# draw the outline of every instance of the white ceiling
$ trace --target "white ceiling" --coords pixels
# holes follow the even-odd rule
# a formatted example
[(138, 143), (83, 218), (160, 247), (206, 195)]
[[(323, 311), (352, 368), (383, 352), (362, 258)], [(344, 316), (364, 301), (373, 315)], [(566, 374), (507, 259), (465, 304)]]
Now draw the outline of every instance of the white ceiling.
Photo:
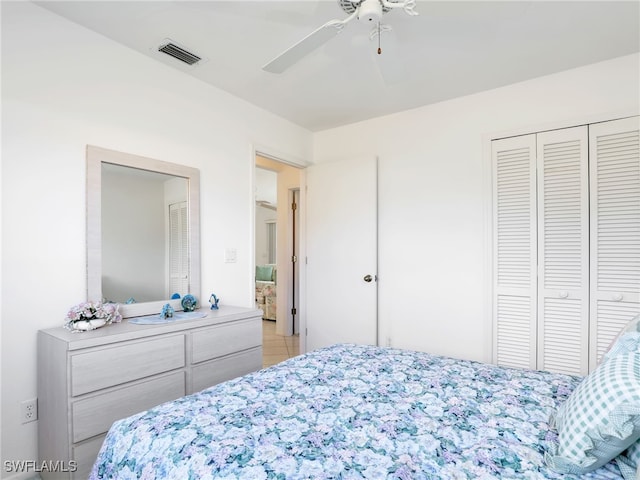
[[(328, 20), (347, 17), (336, 0), (266, 1), (47, 1), (39, 5), (144, 54), (174, 67), (312, 131), (317, 131), (429, 104), (640, 51), (640, 1), (594, 1), (417, 1), (419, 16), (411, 17), (398, 8), (384, 15), (383, 22), (392, 26), (394, 31), (382, 36), (382, 55), (376, 55), (377, 43), (369, 40), (369, 26), (352, 21), (341, 33), (281, 74), (266, 73), (261, 67)], [(207, 60), (194, 67), (189, 67), (155, 50), (166, 37)]]

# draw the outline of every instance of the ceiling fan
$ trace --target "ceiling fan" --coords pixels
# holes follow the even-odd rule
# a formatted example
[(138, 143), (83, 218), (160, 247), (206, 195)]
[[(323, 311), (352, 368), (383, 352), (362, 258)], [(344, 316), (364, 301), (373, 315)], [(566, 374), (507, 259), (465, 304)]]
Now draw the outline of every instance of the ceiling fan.
[[(373, 26), (370, 34), (370, 38), (380, 37), (381, 33), (391, 30), (391, 26), (380, 24), (381, 17), (392, 9), (402, 9), (411, 17), (419, 14), (415, 10), (416, 0), (338, 0), (339, 5), (349, 16), (342, 20), (330, 20), (315, 30), (262, 67), (266, 71), (272, 73), (281, 73), (342, 31), (345, 26), (354, 19)], [(379, 47), (378, 53), (382, 53)]]

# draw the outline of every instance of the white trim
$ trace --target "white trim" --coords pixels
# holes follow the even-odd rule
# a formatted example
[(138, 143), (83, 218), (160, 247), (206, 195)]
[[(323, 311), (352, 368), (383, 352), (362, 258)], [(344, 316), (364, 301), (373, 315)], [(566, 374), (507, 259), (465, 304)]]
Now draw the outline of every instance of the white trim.
[(640, 108), (621, 111), (588, 115), (572, 119), (549, 122), (532, 126), (520, 127), (508, 130), (492, 132), (483, 135), (483, 139), (488, 138), (494, 140), (533, 133), (540, 133), (548, 131), (598, 123), (631, 117), (640, 115)]
[[(298, 254), (299, 261), (305, 258), (305, 251), (304, 247), (306, 240), (305, 229), (305, 197), (303, 191), (305, 168), (312, 164), (304, 160), (285, 153), (275, 148), (252, 142), (251, 147), (250, 166), (251, 171), (250, 194), (251, 201), (250, 210), (251, 218), (250, 232), (251, 252), (249, 266), (250, 270), (249, 275), (250, 282), (251, 306), (255, 301), (255, 272), (256, 262), (255, 253), (256, 231), (255, 221), (256, 215), (255, 193), (257, 188), (256, 179), (256, 157), (260, 156), (295, 168), (300, 169), (300, 195), (298, 207), (300, 216), (298, 229), (300, 250)], [(304, 353), (306, 346), (306, 341), (304, 333), (306, 329), (306, 311), (303, 307), (306, 294), (306, 279), (303, 268), (299, 268), (298, 291), (299, 304), (297, 308), (298, 323), (300, 330), (300, 353)], [(293, 326), (287, 323), (285, 332), (286, 336), (292, 334)], [(287, 250), (291, 256), (291, 238), (287, 238)], [(291, 284), (291, 272), (287, 272), (287, 283)], [(290, 312), (291, 300), (287, 294), (287, 304)], [(291, 222), (289, 214), (286, 221)], [(288, 222), (288, 232), (291, 226)], [(292, 194), (290, 188), (288, 196)]]
[(250, 143), (249, 170), (250, 171), (249, 194), (250, 201), (249, 208), (250, 212), (249, 233), (249, 239), (250, 243), (248, 269), (247, 276), (248, 280), (248, 301), (247, 305), (251, 305), (257, 308), (256, 302), (255, 287), (256, 257), (255, 253), (256, 247), (256, 216), (257, 212), (256, 207), (257, 190), (256, 171), (256, 158), (257, 152), (254, 145)]
[(482, 185), (484, 205), (483, 206), (483, 226), (482, 245), (484, 254), (482, 263), (485, 280), (482, 286), (482, 310), (484, 318), (485, 334), (483, 339), (484, 349), (484, 363), (491, 363), (496, 361), (493, 357), (495, 339), (494, 330), (493, 291), (494, 279), (493, 262), (494, 258), (493, 251), (493, 230), (494, 226), (493, 217), (493, 193), (492, 140), (488, 138), (483, 138), (483, 152)]
[(298, 297), (299, 346), (299, 354), (306, 353), (306, 338), (307, 322), (306, 317), (307, 307), (306, 296), (307, 292), (306, 287), (306, 260), (307, 256), (306, 245), (306, 228), (307, 224), (306, 213), (307, 172), (305, 168), (300, 172), (299, 209), (299, 223), (298, 227), (299, 237), (299, 260), (301, 263), (299, 270), (298, 284), (299, 288)]
[(304, 168), (310, 165), (311, 163), (300, 158), (297, 158), (291, 155), (285, 153), (274, 148), (254, 143), (252, 144), (253, 156), (253, 162), (255, 165), (255, 156), (259, 155), (272, 160), (299, 168)]
[[(284, 239), (286, 251), (286, 258), (291, 259), (294, 253), (294, 245), (292, 240), (293, 226), (293, 215), (291, 207), (294, 200), (294, 192), (295, 188), (289, 188), (287, 192), (287, 204), (285, 207), (287, 211), (286, 220), (287, 218), (286, 229), (287, 234), (285, 239)], [(290, 319), (291, 314), (293, 307), (293, 291), (289, 287), (293, 286), (294, 282), (292, 263), (287, 262), (288, 268), (283, 272), (286, 276), (286, 283), (287, 287), (286, 292), (286, 299), (285, 314), (287, 319)], [(294, 327), (293, 322), (286, 321), (284, 333), (287, 337), (293, 335)], [(276, 250), (276, 260), (277, 258), (277, 248)], [(297, 311), (295, 315), (299, 315)]]
[[(375, 271), (374, 278), (376, 293), (376, 309), (375, 313), (376, 323), (376, 345), (381, 347), (383, 338), (380, 318), (380, 289), (379, 285), (380, 273), (380, 204), (379, 200), (380, 194), (380, 163), (379, 156), (375, 155), (375, 209), (376, 213), (375, 220)], [(384, 346), (390, 346), (392, 336), (390, 332), (384, 342)]]
[[(37, 474), (36, 473), (34, 477), (34, 473), (33, 471), (29, 471), (27, 472), (17, 473), (13, 475), (10, 475), (6, 477), (3, 477), (3, 480), (40, 480), (41, 477)], [(37, 464), (40, 464), (40, 462), (36, 461)]]
[[(99, 301), (102, 297), (101, 186), (101, 177), (102, 163), (109, 163), (186, 178), (189, 182), (188, 191), (189, 221), (189, 292), (201, 299), (200, 206), (200, 174), (198, 169), (173, 163), (107, 149), (91, 145), (86, 145), (86, 180), (87, 216), (86, 220), (87, 254), (86, 260), (87, 276), (87, 300)], [(162, 300), (132, 304), (120, 304), (120, 312), (123, 318), (159, 313), (165, 303), (169, 303), (176, 310), (181, 310), (180, 300)]]

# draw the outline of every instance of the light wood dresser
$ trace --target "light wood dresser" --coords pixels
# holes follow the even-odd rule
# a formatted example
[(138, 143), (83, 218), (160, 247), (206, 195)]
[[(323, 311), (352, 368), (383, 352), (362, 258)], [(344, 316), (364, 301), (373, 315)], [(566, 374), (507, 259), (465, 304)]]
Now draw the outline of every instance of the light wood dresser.
[(259, 369), (262, 365), (262, 310), (228, 306), (221, 306), (219, 310), (202, 310), (208, 317), (194, 320), (180, 320), (159, 325), (135, 325), (125, 321), (88, 332), (72, 333), (61, 327), (38, 331), (38, 430), (39, 462), (58, 462), (66, 467), (77, 464), (75, 472), (42, 472), (42, 478), (87, 479), (108, 428), (114, 421), (163, 403)]

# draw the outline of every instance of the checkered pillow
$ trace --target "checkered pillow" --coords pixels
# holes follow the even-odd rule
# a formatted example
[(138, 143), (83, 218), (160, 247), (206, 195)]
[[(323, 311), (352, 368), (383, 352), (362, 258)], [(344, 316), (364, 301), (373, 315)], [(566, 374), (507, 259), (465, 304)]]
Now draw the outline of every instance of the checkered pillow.
[(622, 351), (616, 355), (609, 357), (581, 382), (564, 404), (558, 410), (555, 421), (558, 432), (558, 444), (549, 451), (546, 458), (548, 465), (561, 473), (583, 474), (596, 469), (613, 459), (640, 438), (640, 354), (633, 351)]
[(615, 338), (610, 345), (603, 356), (602, 361), (609, 357), (616, 355), (620, 350), (625, 348), (621, 341), (623, 337), (629, 337), (629, 333), (635, 333), (636, 335), (640, 335), (640, 314), (631, 319), (628, 323), (620, 332)]
[(616, 458), (616, 462), (625, 479), (626, 480), (635, 480), (640, 479), (640, 440), (638, 440), (625, 451), (624, 454)]
[(640, 354), (640, 331), (632, 331), (621, 334), (609, 351), (605, 355), (604, 360), (614, 357), (623, 352), (632, 352)]

